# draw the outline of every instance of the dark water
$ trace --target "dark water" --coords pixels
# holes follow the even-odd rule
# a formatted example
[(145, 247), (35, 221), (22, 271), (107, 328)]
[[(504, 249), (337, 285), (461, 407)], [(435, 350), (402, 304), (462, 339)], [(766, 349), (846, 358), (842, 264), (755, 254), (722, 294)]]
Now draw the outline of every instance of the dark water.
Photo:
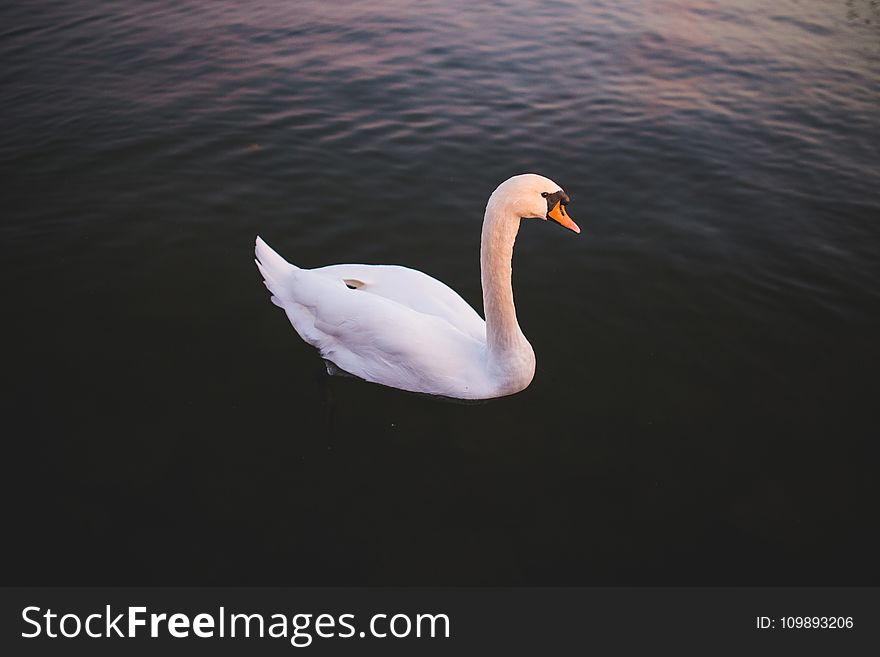
[[(488, 8), (472, 2), (90, 2), (3, 3), (0, 75), (4, 380), (4, 583), (343, 584), (878, 584), (878, 397), (880, 383), (880, 7), (864, 0), (503, 2)], [(538, 222), (524, 225), (515, 256), (515, 292), (521, 325), (538, 353), (537, 378), (524, 394), (464, 407), (322, 374), (322, 364), (271, 304), (251, 260), (256, 233), (302, 267), (341, 262), (401, 263), (434, 274), (480, 308), (478, 244), (484, 202), (500, 180), (525, 171), (541, 172), (566, 187), (581, 237)]]

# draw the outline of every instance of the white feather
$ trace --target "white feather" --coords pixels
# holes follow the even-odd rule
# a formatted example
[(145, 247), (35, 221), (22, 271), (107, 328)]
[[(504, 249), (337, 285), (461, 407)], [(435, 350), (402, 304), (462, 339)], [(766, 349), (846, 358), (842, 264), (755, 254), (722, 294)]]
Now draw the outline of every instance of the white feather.
[[(341, 264), (308, 270), (290, 264), (257, 236), (255, 250), (256, 262), (274, 304), (283, 308), (300, 337), (338, 367), (365, 380), (411, 391), (465, 399), (489, 398), (514, 393), (529, 385), (535, 369), (534, 353), (517, 325), (510, 286), (510, 256), (521, 216), (543, 216), (541, 191), (553, 192), (559, 187), (545, 178), (529, 174), (505, 181), (492, 196), (484, 221), (483, 249), (485, 257), (482, 264), (484, 297), (493, 307), (492, 334), (488, 336), (486, 322), (450, 287), (420, 271), (394, 265)], [(521, 196), (532, 205), (513, 204)]]

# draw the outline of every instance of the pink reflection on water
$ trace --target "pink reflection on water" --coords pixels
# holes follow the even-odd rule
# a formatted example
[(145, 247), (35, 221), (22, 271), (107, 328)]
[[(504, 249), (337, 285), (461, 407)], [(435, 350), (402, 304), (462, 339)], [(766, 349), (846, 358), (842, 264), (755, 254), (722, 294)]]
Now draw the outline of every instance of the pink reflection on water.
[(834, 82), (848, 85), (846, 54), (838, 34), (827, 28), (835, 22), (834, 8), (827, 3), (806, 4), (781, 0), (772, 13), (758, 0), (743, 0), (732, 10), (724, 3), (711, 0), (664, 0), (645, 7), (621, 38), (623, 45), (619, 53), (624, 69), (620, 85), (629, 102), (634, 102), (649, 116), (666, 115), (680, 111), (710, 110), (716, 113), (731, 115), (733, 105), (767, 94), (806, 105), (820, 104), (815, 77), (822, 79), (832, 69), (839, 69)]
[(717, 48), (726, 36), (731, 38), (739, 27), (730, 28), (727, 35), (718, 33), (725, 31), (723, 22), (704, 19), (718, 8), (714, 2), (667, 0), (652, 5), (650, 12), (643, 15), (642, 31), (628, 35), (621, 53), (628, 70), (638, 73), (623, 82), (628, 99), (639, 104), (640, 114), (650, 117), (657, 117), (683, 110), (724, 110), (717, 102), (718, 85), (705, 70), (706, 59), (718, 57)]

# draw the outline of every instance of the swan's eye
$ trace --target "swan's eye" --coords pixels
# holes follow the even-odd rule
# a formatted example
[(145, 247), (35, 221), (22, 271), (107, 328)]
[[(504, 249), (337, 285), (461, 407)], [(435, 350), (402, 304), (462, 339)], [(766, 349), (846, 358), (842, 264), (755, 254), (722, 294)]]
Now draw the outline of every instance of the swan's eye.
[(547, 192), (542, 192), (541, 195), (543, 198), (547, 198), (549, 195), (549, 193)]
[(565, 207), (570, 200), (567, 194), (562, 189), (552, 194), (546, 193), (547, 192), (541, 194), (547, 200), (548, 214), (558, 203)]

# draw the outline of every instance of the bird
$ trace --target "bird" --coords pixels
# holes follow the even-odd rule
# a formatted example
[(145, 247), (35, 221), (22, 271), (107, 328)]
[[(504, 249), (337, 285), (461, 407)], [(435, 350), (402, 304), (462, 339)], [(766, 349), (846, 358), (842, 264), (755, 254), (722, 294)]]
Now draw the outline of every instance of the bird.
[(461, 400), (485, 400), (511, 395), (526, 389), (535, 375), (535, 352), (518, 325), (511, 280), (513, 248), (522, 220), (537, 219), (553, 221), (577, 234), (581, 231), (566, 210), (571, 199), (558, 184), (543, 176), (529, 173), (514, 176), (501, 183), (490, 196), (483, 217), (480, 248), (481, 282), (485, 319), (452, 288), (421, 271), (397, 265), (339, 264), (306, 270), (289, 263), (257, 235), (254, 260), (275, 305), (283, 309), (299, 336), (335, 368), (366, 381), (416, 393)]

